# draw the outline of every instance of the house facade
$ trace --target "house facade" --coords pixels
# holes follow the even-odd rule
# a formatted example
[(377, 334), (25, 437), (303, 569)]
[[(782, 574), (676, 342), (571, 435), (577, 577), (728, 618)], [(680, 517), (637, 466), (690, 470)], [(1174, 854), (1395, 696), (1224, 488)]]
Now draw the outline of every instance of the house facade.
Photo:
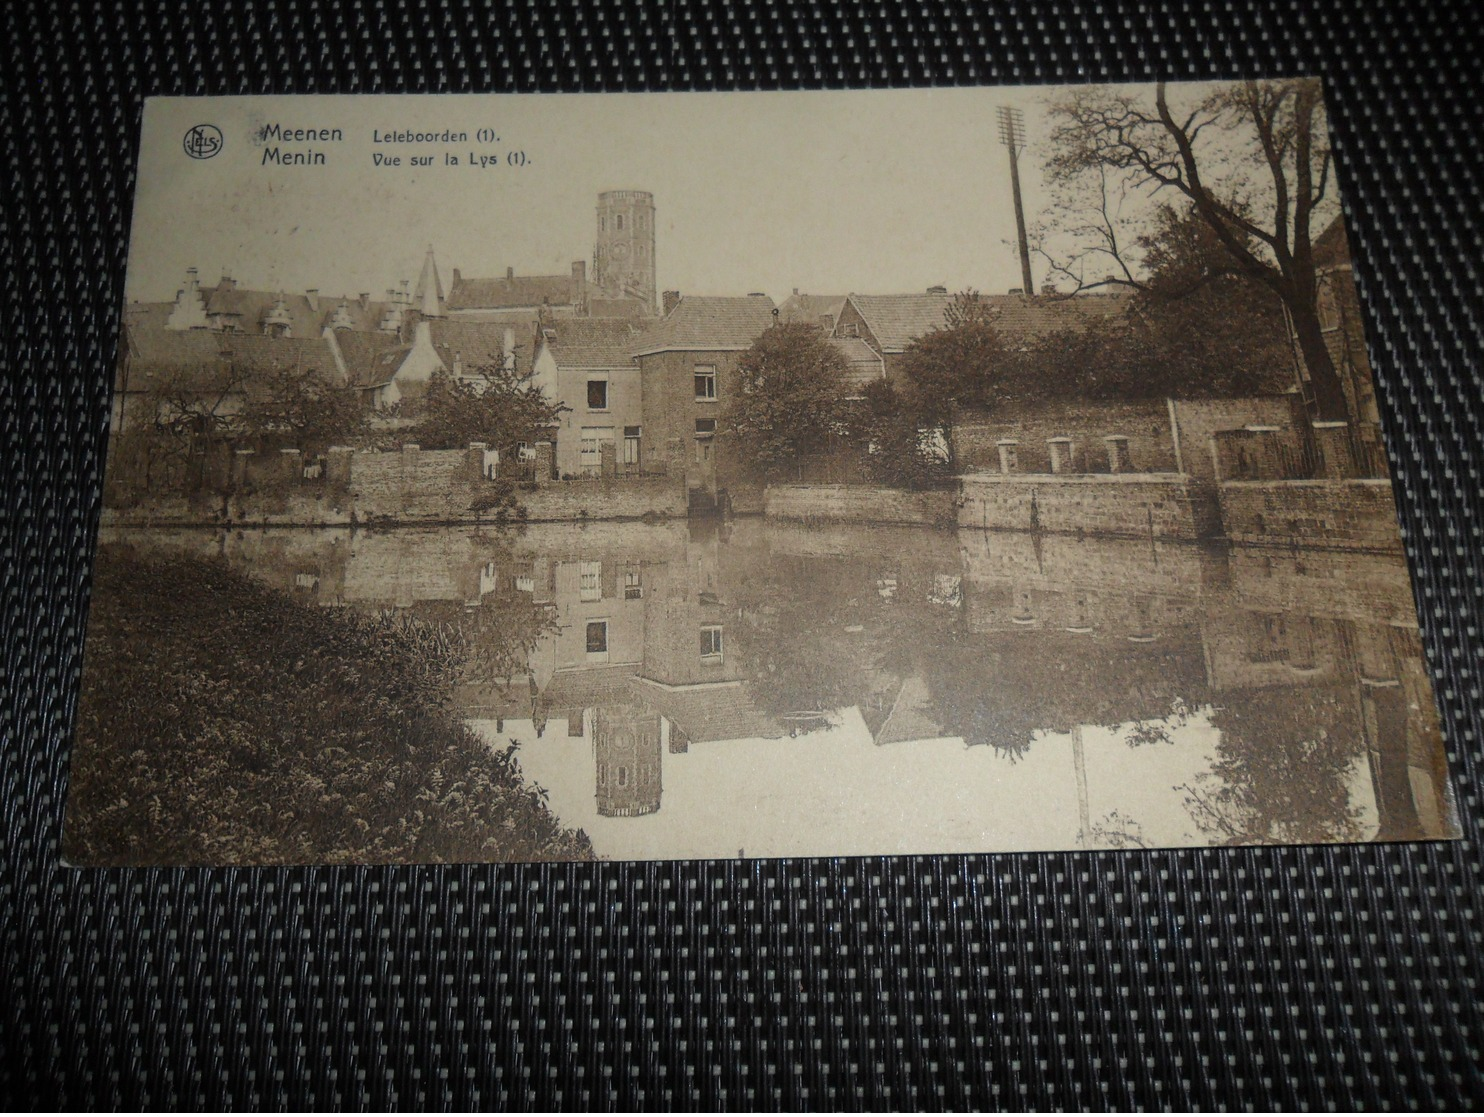
[(534, 382), (550, 399), (563, 402), (565, 409), (553, 434), (553, 459), (558, 476), (589, 476), (604, 473), (605, 458), (611, 459), (610, 471), (630, 473), (651, 471), (645, 444), (640, 369), (630, 354), (643, 333), (641, 322), (632, 318), (576, 318), (552, 320), (541, 327), (533, 367)]
[(738, 362), (755, 340), (774, 324), (774, 303), (764, 294), (741, 297), (682, 297), (632, 351), (641, 373), (643, 444), (651, 462), (682, 470), (695, 505), (716, 502), (724, 491), (734, 495), (749, 474), (747, 453), (722, 429), (721, 418), (728, 403), (738, 391)]

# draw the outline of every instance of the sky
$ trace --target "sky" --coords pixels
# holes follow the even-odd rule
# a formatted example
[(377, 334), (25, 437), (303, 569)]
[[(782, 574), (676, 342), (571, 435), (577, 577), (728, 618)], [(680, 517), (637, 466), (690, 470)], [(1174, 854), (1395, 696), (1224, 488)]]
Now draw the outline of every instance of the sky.
[[(130, 300), (171, 300), (191, 265), (208, 285), (227, 272), (247, 287), (379, 296), (404, 278), (415, 282), (427, 247), (433, 246), (446, 287), (453, 267), (470, 276), (567, 273), (573, 260), (591, 259), (599, 191), (640, 188), (656, 197), (658, 287), (696, 294), (768, 294), (920, 291), (933, 284), (998, 291), (1021, 286), (1006, 150), (998, 142), (994, 108), (1007, 103), (1023, 108), (1032, 144), (1045, 133), (1044, 88), (786, 93), (190, 98), (152, 98), (146, 109), (127, 288)], [(260, 128), (273, 122), (284, 128), (341, 128), (342, 141), (277, 144), (281, 150), (324, 152), (324, 166), (264, 166)], [(471, 142), (391, 144), (373, 142), (373, 131), (469, 132)], [(208, 160), (188, 157), (182, 139), (198, 123), (220, 129), (222, 150)], [(1028, 218), (1043, 205), (1035, 152), (1021, 161)], [(495, 157), (497, 167), (470, 166), (469, 154)], [(413, 154), (434, 155), (434, 166), (411, 167)], [(377, 165), (376, 154), (401, 156), (401, 166)], [(498, 142), (478, 143), (481, 128), (497, 134)], [(526, 165), (507, 165), (517, 151)]]

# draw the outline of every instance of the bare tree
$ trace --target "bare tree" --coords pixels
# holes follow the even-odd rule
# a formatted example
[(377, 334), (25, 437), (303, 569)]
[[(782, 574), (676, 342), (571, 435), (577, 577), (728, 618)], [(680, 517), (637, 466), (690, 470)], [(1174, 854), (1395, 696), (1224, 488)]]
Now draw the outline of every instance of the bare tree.
[(1203, 93), (1192, 106), (1173, 107), (1165, 82), (1156, 85), (1151, 105), (1146, 94), (1106, 86), (1083, 89), (1049, 107), (1054, 126), (1047, 176), (1056, 199), (1053, 221), (1039, 231), (1038, 250), (1060, 286), (1081, 289), (1115, 285), (1143, 289), (1148, 273), (1138, 254), (1141, 225), (1169, 194), (1179, 194), (1211, 229), (1230, 262), (1232, 272), (1263, 284), (1284, 306), (1310, 378), (1317, 415), (1324, 420), (1348, 418), (1343, 388), (1321, 332), (1313, 251), (1321, 220), (1333, 213), (1332, 162), (1325, 109), (1318, 80), (1294, 79), (1224, 85)]

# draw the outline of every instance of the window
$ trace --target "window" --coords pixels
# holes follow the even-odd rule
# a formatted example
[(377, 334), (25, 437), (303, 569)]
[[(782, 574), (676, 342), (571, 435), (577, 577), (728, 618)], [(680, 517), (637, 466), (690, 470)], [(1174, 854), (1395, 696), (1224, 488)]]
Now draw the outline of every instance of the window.
[(694, 376), (695, 398), (699, 401), (715, 401), (717, 398), (716, 369), (714, 365), (696, 365), (694, 369)]
[(632, 600), (641, 599), (643, 595), (642, 578), (642, 573), (638, 570), (625, 572), (624, 596), (626, 600)]
[(703, 660), (711, 662), (720, 662), (723, 657), (723, 630), (721, 626), (707, 626), (700, 629), (700, 655)]
[(583, 602), (595, 602), (602, 599), (601, 586), (601, 562), (581, 562), (579, 566), (579, 599)]
[(624, 440), (623, 463), (630, 466), (638, 466), (640, 462), (640, 448), (641, 428), (637, 426), (625, 426), (624, 431)]
[(586, 645), (587, 661), (595, 663), (606, 663), (608, 659), (608, 620), (594, 620), (586, 623)]
[(621, 214), (616, 215), (616, 231), (623, 231), (624, 224), (623, 215)]
[(602, 471), (602, 447), (605, 442), (612, 443), (614, 436), (612, 427), (582, 427), (580, 432), (579, 459), (582, 472), (595, 474)]
[(608, 410), (608, 380), (588, 380), (587, 385), (587, 405), (590, 410)]
[(839, 326), (839, 334), (841, 337), (854, 338), (859, 337), (859, 328), (857, 323), (852, 322), (850, 323), (845, 323)]
[(716, 419), (697, 419), (695, 422), (695, 434), (696, 438), (709, 438), (715, 436), (717, 425)]

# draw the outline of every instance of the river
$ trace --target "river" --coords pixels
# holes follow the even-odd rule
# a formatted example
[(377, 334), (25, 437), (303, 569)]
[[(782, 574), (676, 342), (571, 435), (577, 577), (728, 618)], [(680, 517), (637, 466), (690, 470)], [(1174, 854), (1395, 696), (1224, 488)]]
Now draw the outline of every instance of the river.
[(618, 859), (943, 853), (997, 850), (1151, 847), (1438, 836), (1449, 827), (1445, 763), (1403, 556), (868, 526), (812, 526), (747, 519), (722, 523), (543, 525), (504, 531), (477, 528), (174, 530), (105, 529), (102, 543), (217, 558), (312, 607), (394, 611), (463, 631), (471, 650), (454, 695), (461, 717), (494, 748), (516, 742), (522, 770), (565, 825), (585, 829), (599, 855)]

